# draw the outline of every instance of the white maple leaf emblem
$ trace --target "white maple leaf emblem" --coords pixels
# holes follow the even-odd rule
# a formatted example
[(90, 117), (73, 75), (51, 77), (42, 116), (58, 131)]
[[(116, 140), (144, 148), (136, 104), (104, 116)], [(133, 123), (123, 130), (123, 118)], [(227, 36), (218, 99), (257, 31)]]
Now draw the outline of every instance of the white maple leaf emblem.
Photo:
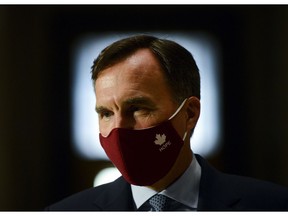
[(153, 142), (157, 145), (161, 145), (165, 143), (166, 139), (166, 135), (165, 134), (159, 135), (161, 134), (156, 134), (156, 140)]

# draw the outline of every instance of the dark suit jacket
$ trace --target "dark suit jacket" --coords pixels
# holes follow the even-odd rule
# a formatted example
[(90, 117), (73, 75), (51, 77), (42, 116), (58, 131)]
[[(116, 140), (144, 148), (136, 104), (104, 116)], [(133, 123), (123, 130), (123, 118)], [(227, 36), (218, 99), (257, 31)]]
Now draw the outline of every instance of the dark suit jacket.
[[(225, 174), (218, 171), (213, 168), (200, 156), (196, 155), (197, 160), (202, 168), (202, 174), (200, 182), (199, 198), (197, 211), (234, 211), (238, 210), (247, 211), (288, 211), (288, 189), (275, 184), (250, 178)], [(46, 210), (59, 211), (134, 211), (135, 208), (130, 185), (121, 177), (113, 182), (83, 191), (77, 194), (71, 196), (59, 202), (48, 207)]]

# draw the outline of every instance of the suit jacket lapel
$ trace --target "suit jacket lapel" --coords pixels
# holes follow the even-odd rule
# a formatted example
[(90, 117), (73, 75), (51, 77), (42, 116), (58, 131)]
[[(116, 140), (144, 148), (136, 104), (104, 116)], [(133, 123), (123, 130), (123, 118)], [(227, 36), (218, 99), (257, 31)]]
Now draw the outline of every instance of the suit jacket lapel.
[(111, 186), (110, 190), (103, 190), (102, 194), (95, 200), (94, 204), (98, 206), (98, 208), (99, 208), (105, 211), (131, 211), (135, 210), (135, 206), (134, 201), (132, 196), (131, 187), (124, 179), (125, 178), (121, 177), (117, 179), (111, 184)]
[(241, 197), (236, 194), (238, 193), (233, 193), (234, 189), (229, 187), (229, 179), (225, 177), (226, 174), (221, 173), (212, 167), (200, 156), (196, 155), (197, 160), (201, 167), (202, 171), (200, 183), (199, 195), (198, 206), (197, 211), (222, 210), (233, 210), (237, 209), (238, 204), (240, 203)]

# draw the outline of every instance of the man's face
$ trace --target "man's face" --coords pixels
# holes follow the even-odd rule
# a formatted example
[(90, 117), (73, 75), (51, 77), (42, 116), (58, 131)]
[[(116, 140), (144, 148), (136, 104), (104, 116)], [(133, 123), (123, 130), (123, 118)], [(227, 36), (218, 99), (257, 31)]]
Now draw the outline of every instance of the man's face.
[[(132, 55), (124, 60), (102, 71), (96, 81), (95, 92), (96, 90), (96, 110), (99, 116), (99, 123), (100, 133), (104, 136), (108, 136), (112, 129), (117, 128), (142, 129), (153, 126), (166, 120), (175, 112), (179, 105), (175, 103), (172, 97), (171, 92), (166, 83), (161, 67), (149, 49), (140, 49)], [(185, 125), (181, 126), (181, 116), (178, 121), (176, 119), (173, 123), (175, 128), (182, 137), (185, 130)], [(182, 113), (182, 118), (184, 117)]]

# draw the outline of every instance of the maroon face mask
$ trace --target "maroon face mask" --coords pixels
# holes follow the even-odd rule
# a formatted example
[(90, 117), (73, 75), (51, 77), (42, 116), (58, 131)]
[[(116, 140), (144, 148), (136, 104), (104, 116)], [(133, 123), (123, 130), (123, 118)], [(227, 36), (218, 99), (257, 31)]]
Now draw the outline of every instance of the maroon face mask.
[(182, 140), (172, 125), (170, 120), (181, 110), (186, 100), (185, 99), (176, 112), (166, 121), (156, 126), (144, 129), (136, 129), (114, 128), (107, 137), (103, 137), (100, 133), (100, 142), (107, 155), (115, 166), (116, 166), (126, 180), (131, 184), (142, 186), (148, 186), (155, 183), (167, 174), (175, 162), (184, 143), (186, 132)]

